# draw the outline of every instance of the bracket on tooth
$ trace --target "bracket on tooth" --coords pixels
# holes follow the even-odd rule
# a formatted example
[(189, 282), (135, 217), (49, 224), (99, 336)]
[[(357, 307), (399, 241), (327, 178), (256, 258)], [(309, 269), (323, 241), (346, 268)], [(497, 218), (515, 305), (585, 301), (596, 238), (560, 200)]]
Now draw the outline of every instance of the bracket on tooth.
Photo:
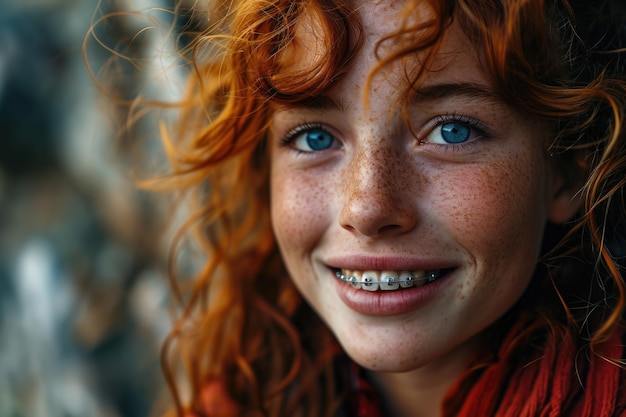
[[(334, 274), (342, 281), (353, 284), (367, 284), (371, 285), (373, 283), (370, 281), (363, 281), (365, 280), (360, 281), (356, 280), (356, 277), (352, 276), (348, 278), (347, 276), (339, 271)], [(440, 276), (435, 272), (431, 272), (431, 273), (421, 278), (416, 278), (412, 275), (409, 276), (407, 280), (409, 282), (413, 282), (418, 280), (421, 281), (426, 281), (428, 284), (434, 281)], [(385, 283), (391, 283), (388, 279)], [(390, 280), (393, 281), (393, 279)]]

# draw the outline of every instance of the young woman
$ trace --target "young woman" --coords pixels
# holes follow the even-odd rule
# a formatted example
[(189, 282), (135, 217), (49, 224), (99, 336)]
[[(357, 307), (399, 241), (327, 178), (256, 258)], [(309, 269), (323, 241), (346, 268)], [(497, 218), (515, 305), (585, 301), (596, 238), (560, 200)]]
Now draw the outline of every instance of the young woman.
[(191, 219), (208, 260), (184, 298), (184, 310), (164, 351), (179, 416), (554, 416), (626, 416), (626, 381), (624, 341), (626, 291), (620, 263), (624, 252), (625, 99), (623, 6), (618, 1), (516, 0), (329, 1), (243, 0), (208, 4), (210, 29), (197, 38), (183, 114), (167, 145), (172, 161), (172, 186), (194, 192), (197, 214)]

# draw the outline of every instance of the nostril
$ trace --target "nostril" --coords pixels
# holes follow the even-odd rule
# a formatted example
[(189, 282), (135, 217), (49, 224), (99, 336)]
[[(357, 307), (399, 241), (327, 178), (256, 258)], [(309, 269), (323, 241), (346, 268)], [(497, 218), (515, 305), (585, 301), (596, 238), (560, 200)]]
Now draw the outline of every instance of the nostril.
[(355, 228), (349, 224), (341, 223), (341, 226), (345, 229), (352, 232), (353, 231), (355, 231)]
[(393, 224), (389, 224), (391, 225), (386, 225), (379, 228), (378, 233), (381, 234), (382, 234), (394, 231), (395, 230), (400, 229), (403, 227), (401, 225)]

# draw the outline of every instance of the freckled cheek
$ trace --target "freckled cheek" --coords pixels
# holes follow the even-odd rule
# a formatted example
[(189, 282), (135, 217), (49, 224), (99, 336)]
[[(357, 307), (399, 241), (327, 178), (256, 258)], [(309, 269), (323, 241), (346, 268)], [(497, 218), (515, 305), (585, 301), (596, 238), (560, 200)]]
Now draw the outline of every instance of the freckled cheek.
[(498, 256), (502, 258), (507, 257), (514, 247), (520, 250), (534, 251), (539, 242), (545, 213), (541, 213), (542, 184), (525, 174), (524, 170), (516, 168), (515, 164), (508, 163), (497, 165), (490, 164), (480, 169), (474, 167), (462, 168), (445, 174), (439, 181), (444, 181), (450, 185), (443, 188), (441, 198), (435, 208), (446, 220), (446, 226), (465, 247), (476, 255), (491, 254), (491, 260), (495, 261)]
[(303, 175), (298, 175), (291, 172), (273, 172), (271, 178), (271, 214), (273, 226), (278, 242), (283, 250), (296, 251), (306, 251), (312, 249), (327, 228), (327, 215), (325, 187), (313, 178)]

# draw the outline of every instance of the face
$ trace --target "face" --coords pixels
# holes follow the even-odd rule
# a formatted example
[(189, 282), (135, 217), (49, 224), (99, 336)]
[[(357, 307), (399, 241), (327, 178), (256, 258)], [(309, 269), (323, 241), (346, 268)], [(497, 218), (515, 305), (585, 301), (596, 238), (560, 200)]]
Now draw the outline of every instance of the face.
[(525, 290), (535, 267), (546, 219), (558, 212), (553, 177), (543, 145), (547, 135), (542, 125), (519, 114), (499, 99), (476, 51), (457, 27), (452, 27), (418, 91), (409, 104), (410, 128), (400, 111), (406, 84), (403, 67), (391, 66), (373, 79), (365, 106), (362, 93), (366, 78), (376, 63), (373, 50), (377, 40), (399, 27), (398, 7), (367, 3), (360, 8), (365, 41), (350, 71), (338, 84), (309, 106), (279, 107), (271, 119), (271, 213), (278, 244), (289, 272), (298, 289), (334, 333), (345, 350), (359, 364), (375, 371), (403, 372), (469, 355), (482, 331), (510, 308)]

